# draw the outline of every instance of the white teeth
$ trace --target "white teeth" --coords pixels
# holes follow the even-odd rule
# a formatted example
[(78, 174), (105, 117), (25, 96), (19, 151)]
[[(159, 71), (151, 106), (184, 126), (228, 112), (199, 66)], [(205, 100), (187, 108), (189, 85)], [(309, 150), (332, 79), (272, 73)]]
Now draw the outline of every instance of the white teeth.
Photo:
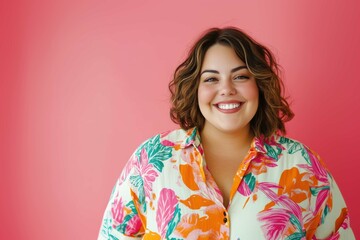
[(225, 109), (225, 110), (238, 108), (240, 105), (241, 104), (218, 104), (218, 107), (221, 109)]

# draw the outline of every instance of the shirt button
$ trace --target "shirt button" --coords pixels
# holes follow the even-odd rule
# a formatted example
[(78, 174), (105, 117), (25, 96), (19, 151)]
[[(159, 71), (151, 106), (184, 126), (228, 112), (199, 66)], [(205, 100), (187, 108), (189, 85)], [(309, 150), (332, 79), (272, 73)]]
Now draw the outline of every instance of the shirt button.
[(225, 224), (227, 222), (227, 218), (225, 218), (223, 220)]
[(226, 212), (225, 211), (223, 212), (224, 216), (226, 216)]

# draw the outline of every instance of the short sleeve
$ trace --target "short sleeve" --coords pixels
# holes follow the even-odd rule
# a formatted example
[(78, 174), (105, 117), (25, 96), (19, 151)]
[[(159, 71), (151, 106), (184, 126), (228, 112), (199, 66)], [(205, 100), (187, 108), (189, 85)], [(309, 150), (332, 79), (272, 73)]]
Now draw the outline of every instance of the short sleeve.
[(350, 220), (347, 207), (338, 186), (330, 174), (329, 177), (329, 186), (330, 192), (329, 196), (332, 200), (328, 201), (332, 203), (330, 208), (326, 207), (323, 209), (321, 222), (317, 229), (315, 233), (316, 239), (341, 240), (351, 240), (355, 239), (353, 232), (350, 225)]
[(134, 153), (125, 166), (112, 191), (110, 199), (105, 210), (98, 238), (98, 240), (115, 240), (140, 239), (144, 233), (144, 212), (145, 210), (139, 199), (139, 195), (143, 190), (141, 189), (142, 185), (137, 183), (141, 182), (141, 177), (138, 170), (139, 161)]

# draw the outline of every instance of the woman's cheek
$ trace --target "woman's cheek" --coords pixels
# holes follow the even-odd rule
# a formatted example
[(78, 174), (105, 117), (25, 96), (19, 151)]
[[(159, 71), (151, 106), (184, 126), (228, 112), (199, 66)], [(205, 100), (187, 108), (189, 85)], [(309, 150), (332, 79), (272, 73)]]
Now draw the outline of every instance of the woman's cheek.
[(252, 82), (248, 82), (241, 90), (241, 92), (242, 96), (248, 100), (253, 100), (258, 99), (259, 95), (259, 91), (255, 81), (250, 81)]

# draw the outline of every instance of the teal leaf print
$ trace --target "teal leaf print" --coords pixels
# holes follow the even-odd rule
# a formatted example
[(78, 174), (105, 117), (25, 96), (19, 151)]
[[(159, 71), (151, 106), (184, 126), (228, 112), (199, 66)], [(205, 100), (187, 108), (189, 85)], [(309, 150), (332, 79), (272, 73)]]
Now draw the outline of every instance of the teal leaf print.
[(294, 225), (292, 226), (295, 226), (298, 231), (302, 231), (302, 227), (300, 222), (298, 218), (293, 214), (291, 214), (290, 218), (290, 222)]
[(304, 237), (306, 236), (306, 232), (302, 231), (304, 232), (297, 232), (292, 234), (285, 239), (286, 240), (300, 240)]
[(253, 177), (252, 173), (248, 173), (250, 174), (245, 175), (244, 180), (248, 186), (251, 191), (252, 193), (255, 187), (256, 181), (256, 180), (254, 176)]
[(328, 186), (321, 186), (319, 187), (311, 187), (310, 189), (311, 193), (313, 196), (317, 196), (320, 191), (324, 190), (328, 190), (331, 188)]
[(110, 240), (120, 240), (118, 238), (112, 235), (108, 235), (110, 236)]
[(130, 180), (131, 184), (137, 188), (142, 188), (143, 186), (143, 180), (140, 175), (136, 175), (134, 176), (130, 176)]
[(175, 209), (173, 217), (170, 221), (168, 225), (168, 229), (166, 233), (166, 238), (170, 237), (169, 236), (174, 230), (180, 221), (181, 217), (181, 209), (179, 208), (179, 204), (178, 204)]
[(326, 205), (323, 211), (321, 218), (321, 223), (323, 224), (325, 220), (326, 217), (330, 211), (330, 209), (328, 205)]
[(279, 142), (279, 143), (284, 144), (286, 144), (290, 143), (290, 139), (284, 137), (280, 137)]
[(275, 148), (277, 149), (275, 149), (269, 145), (265, 143), (264, 145), (267, 151), (267, 154), (272, 158), (278, 160), (279, 158), (280, 153), (282, 152), (281, 148), (277, 147)]
[(164, 163), (158, 160), (150, 160), (149, 164), (150, 162), (154, 167), (155, 168), (160, 172), (162, 172), (163, 166), (164, 168)]
[(131, 209), (131, 212), (133, 212), (137, 214), (137, 211), (135, 205), (133, 201), (130, 201), (130, 202), (126, 204), (126, 208), (127, 207)]
[[(139, 203), (144, 206), (145, 206), (145, 195), (144, 184), (143, 180), (140, 175), (136, 175), (134, 176), (130, 176), (130, 182), (133, 186), (137, 188), (138, 193)], [(145, 208), (144, 210), (146, 210)]]
[(310, 159), (308, 152), (304, 149), (306, 148), (302, 148), (301, 153), (302, 155), (309, 165), (312, 165)]
[(293, 154), (303, 149), (302, 144), (301, 144), (290, 139), (284, 137), (280, 137), (279, 142), (280, 144), (288, 146), (285, 148), (289, 149), (289, 154)]
[(171, 158), (173, 149), (170, 147), (162, 145), (160, 141), (160, 135), (157, 135), (147, 141), (137, 149), (136, 153), (135, 153), (138, 158), (138, 159), (142, 159), (140, 157), (142, 149), (145, 149), (147, 153), (148, 157), (149, 163), (154, 165), (155, 168), (161, 173), (164, 166), (165, 165), (161, 162)]
[(101, 235), (105, 236), (109, 236), (112, 228), (112, 220), (108, 218), (106, 218), (103, 220), (103, 224), (101, 228)]
[(237, 190), (241, 195), (245, 196), (249, 196), (254, 190), (256, 183), (256, 179), (252, 173), (248, 173), (248, 174), (244, 176), (243, 181), (242, 180)]
[(128, 223), (132, 218), (135, 215), (132, 213), (130, 214), (128, 214), (124, 219), (123, 223), (117, 227), (117, 230), (120, 232), (124, 233), (126, 232), (126, 228), (128, 224)]
[(121, 225), (120, 224), (117, 228), (118, 231), (122, 232), (126, 232), (126, 228), (129, 221), (138, 213), (136, 209), (135, 205), (133, 201), (130, 201), (130, 202), (126, 204), (126, 208), (127, 207), (131, 209), (131, 212), (127, 215), (125, 216), (124, 220)]
[(302, 144), (295, 142), (294, 142), (290, 145), (288, 146), (290, 146), (288, 152), (290, 153), (288, 154), (293, 154), (303, 149)]

